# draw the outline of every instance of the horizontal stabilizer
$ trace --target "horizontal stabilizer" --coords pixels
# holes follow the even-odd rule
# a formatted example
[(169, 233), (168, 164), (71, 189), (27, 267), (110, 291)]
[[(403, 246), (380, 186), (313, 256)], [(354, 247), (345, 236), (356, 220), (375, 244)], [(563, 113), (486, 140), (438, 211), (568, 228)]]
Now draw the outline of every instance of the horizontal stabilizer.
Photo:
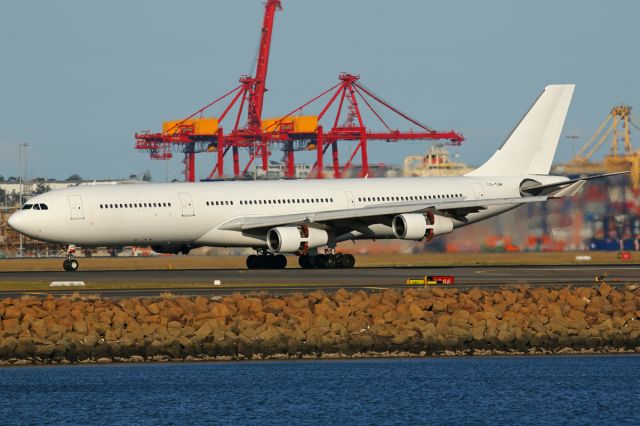
[(522, 195), (537, 196), (547, 196), (551, 198), (559, 198), (572, 196), (576, 194), (588, 180), (604, 178), (631, 173), (628, 170), (623, 172), (616, 172), (578, 178), (579, 179), (567, 180), (550, 184), (531, 186), (521, 189)]

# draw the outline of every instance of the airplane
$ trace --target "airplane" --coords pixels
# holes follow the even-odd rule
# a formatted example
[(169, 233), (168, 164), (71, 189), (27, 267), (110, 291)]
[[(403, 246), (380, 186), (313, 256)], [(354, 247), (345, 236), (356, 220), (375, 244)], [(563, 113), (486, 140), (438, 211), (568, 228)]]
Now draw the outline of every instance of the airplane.
[(301, 268), (352, 268), (355, 264), (355, 256), (336, 252), (338, 242), (368, 239), (398, 239), (424, 241), (508, 211), (524, 204), (571, 196), (577, 193), (588, 179), (604, 177), (609, 174), (571, 180), (567, 177), (548, 175), (575, 85), (548, 85), (502, 145), (487, 162), (464, 176), (446, 177), (372, 178), (321, 180), (232, 181), (184, 183), (94, 185), (76, 186), (38, 195), (30, 199), (7, 222), (15, 230), (34, 239), (64, 245), (67, 254), (62, 267), (68, 271), (76, 271), (80, 265), (74, 255), (76, 247), (147, 245), (160, 253), (187, 254), (191, 249), (204, 246), (254, 248), (257, 253), (246, 257), (248, 269), (285, 268), (287, 264), (286, 254), (298, 254)]

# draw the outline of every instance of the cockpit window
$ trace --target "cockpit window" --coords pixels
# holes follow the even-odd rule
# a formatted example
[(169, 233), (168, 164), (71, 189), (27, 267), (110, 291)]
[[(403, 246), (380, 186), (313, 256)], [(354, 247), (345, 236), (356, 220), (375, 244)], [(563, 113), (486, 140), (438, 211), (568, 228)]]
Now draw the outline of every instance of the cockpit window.
[(31, 210), (29, 209), (38, 210), (48, 210), (48, 206), (47, 205), (42, 203), (34, 204), (29, 203), (23, 205), (22, 210)]

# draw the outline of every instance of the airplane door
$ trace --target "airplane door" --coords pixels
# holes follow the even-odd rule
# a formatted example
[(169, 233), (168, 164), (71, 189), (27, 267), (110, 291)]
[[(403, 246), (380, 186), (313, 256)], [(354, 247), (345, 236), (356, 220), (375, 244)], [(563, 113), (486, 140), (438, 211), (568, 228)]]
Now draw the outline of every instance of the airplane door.
[(485, 197), (485, 194), (481, 184), (477, 183), (473, 183), (472, 186), (473, 191), (477, 199), (482, 199)]
[(184, 217), (188, 217), (195, 216), (194, 211), (193, 204), (189, 193), (179, 193), (179, 197), (181, 202), (182, 210), (182, 216)]
[(347, 205), (349, 209), (354, 208), (355, 206), (355, 201), (352, 192), (348, 191), (346, 191), (345, 194), (347, 201)]
[(71, 220), (84, 220), (84, 215), (83, 208), (81, 196), (68, 196), (69, 206), (70, 204)]

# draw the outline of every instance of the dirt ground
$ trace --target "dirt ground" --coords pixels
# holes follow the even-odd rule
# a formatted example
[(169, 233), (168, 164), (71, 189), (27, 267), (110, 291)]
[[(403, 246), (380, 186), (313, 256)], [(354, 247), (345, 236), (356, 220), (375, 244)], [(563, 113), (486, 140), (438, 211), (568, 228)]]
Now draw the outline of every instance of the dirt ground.
[[(572, 252), (568, 253), (438, 253), (383, 255), (357, 255), (356, 260), (356, 267), (408, 266), (471, 266), (494, 265), (564, 265), (587, 264), (640, 264), (640, 254), (633, 253), (630, 260), (619, 260), (617, 252)], [(79, 258), (82, 270), (148, 270), (171, 269), (226, 269), (245, 268), (245, 256), (185, 256), (121, 257)], [(62, 269), (62, 258), (24, 258), (20, 259), (0, 259), (0, 271), (57, 271)], [(289, 256), (288, 261), (289, 267), (298, 267), (296, 256)], [(591, 256), (591, 261), (576, 260), (581, 256)]]

